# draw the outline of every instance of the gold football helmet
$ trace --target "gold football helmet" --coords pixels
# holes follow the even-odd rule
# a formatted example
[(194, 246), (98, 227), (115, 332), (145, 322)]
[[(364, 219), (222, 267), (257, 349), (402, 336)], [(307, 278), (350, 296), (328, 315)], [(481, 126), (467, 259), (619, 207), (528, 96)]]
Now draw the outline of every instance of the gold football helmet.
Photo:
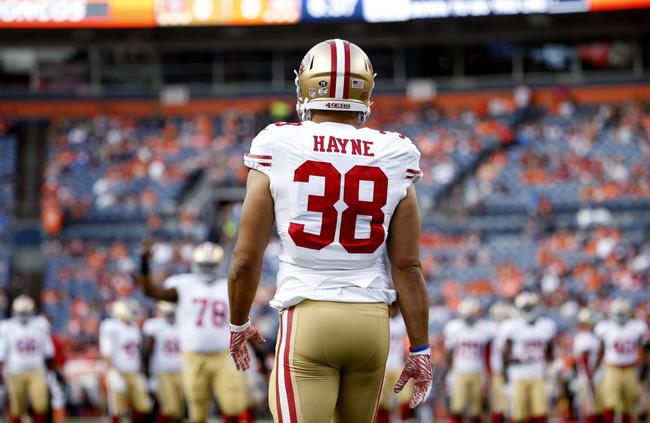
[(632, 308), (630, 303), (627, 299), (621, 298), (617, 298), (610, 303), (609, 310), (609, 317), (618, 323), (623, 324), (632, 317)]
[(503, 321), (509, 318), (511, 314), (511, 307), (508, 303), (504, 302), (496, 302), (491, 306), (489, 310), (489, 314), (490, 318), (494, 321), (499, 322)]
[(594, 325), (595, 321), (595, 316), (593, 312), (588, 308), (584, 307), (585, 308), (581, 308), (577, 315), (577, 320), (579, 324), (584, 326), (591, 327)]
[(35, 305), (34, 301), (31, 297), (24, 295), (20, 295), (13, 301), (12, 306), (12, 312), (19, 322), (25, 324), (34, 313), (35, 309)]
[(459, 305), (458, 309), (458, 313), (462, 319), (469, 323), (475, 322), (480, 316), (482, 309), (480, 301), (478, 299), (471, 297), (464, 299)]
[(165, 319), (168, 322), (173, 324), (175, 320), (176, 305), (172, 303), (164, 301), (159, 301), (157, 305), (158, 312), (161, 318)]
[(363, 124), (370, 114), (371, 100), (371, 94), (374, 87), (375, 74), (370, 60), (363, 50), (356, 45), (347, 41), (339, 39), (334, 39), (319, 43), (310, 49), (304, 57), (296, 74), (295, 82), (297, 89), (297, 100), (296, 109), (301, 120), (311, 120), (310, 110), (350, 111), (359, 113), (359, 124)]
[(209, 242), (205, 242), (195, 247), (193, 251), (192, 258), (192, 272), (199, 276), (206, 282), (212, 282), (216, 278), (220, 265), (223, 260), (225, 253), (222, 247), (216, 244)]
[(529, 323), (533, 323), (539, 316), (541, 312), (540, 307), (540, 300), (539, 296), (535, 293), (529, 292), (521, 292), (515, 299), (515, 305), (519, 312), (522, 318)]
[(132, 323), (135, 317), (132, 309), (127, 301), (123, 300), (116, 300), (112, 305), (111, 310), (111, 314), (114, 319), (120, 320), (128, 324)]

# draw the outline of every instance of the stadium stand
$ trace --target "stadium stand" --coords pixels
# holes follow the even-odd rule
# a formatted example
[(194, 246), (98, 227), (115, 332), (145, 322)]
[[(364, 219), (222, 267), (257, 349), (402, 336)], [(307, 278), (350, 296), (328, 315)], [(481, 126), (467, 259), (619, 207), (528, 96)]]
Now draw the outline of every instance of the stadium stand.
[[(435, 206), (437, 199), (453, 200), (446, 190), (462, 181), (461, 203), (471, 211), (467, 217), (454, 219), (427, 218), (423, 240), (423, 264), (433, 299), (454, 307), (462, 292), (482, 296), (487, 303), (499, 297), (511, 298), (524, 287), (540, 289), (556, 311), (565, 301), (601, 301), (615, 294), (650, 298), (645, 288), (650, 250), (646, 233), (649, 215), (639, 208), (648, 198), (645, 168), (621, 180), (615, 165), (624, 162), (626, 169), (648, 160), (647, 116), (640, 105), (564, 105), (556, 111), (538, 110), (528, 118), (483, 116), (470, 110), (451, 116), (427, 105), (395, 112), (377, 111), (374, 124), (409, 135), (422, 151), (425, 176), (417, 189), (424, 205)], [(45, 200), (58, 204), (66, 218), (62, 231), (52, 237), (47, 252), (44, 299), (55, 328), (66, 334), (75, 350), (92, 345), (104, 305), (113, 298), (139, 294), (129, 276), (136, 263), (138, 243), (152, 233), (159, 242), (157, 278), (186, 269), (189, 246), (197, 238), (191, 229), (198, 221), (198, 214), (185, 209), (177, 226), (164, 226), (160, 217), (178, 206), (184, 178), (196, 170), (208, 171), (212, 182), (219, 186), (241, 186), (245, 174), (240, 159), (255, 132), (270, 122), (267, 114), (232, 111), (221, 116), (137, 120), (116, 116), (101, 116), (91, 121), (63, 121), (52, 130), (50, 161), (46, 171)], [(219, 224), (226, 247), (236, 232), (237, 204), (224, 207)], [(620, 195), (599, 202), (583, 193), (613, 180), (620, 184)], [(268, 250), (263, 281), (270, 287), (274, 280), (276, 245)], [(604, 201), (614, 212), (599, 213), (596, 207)], [(567, 166), (571, 159), (584, 166)], [(567, 144), (561, 134), (569, 134)]]
[(14, 182), (16, 170), (16, 156), (17, 142), (14, 137), (6, 135), (2, 135), (2, 122), (0, 122), (0, 286), (4, 287), (8, 284), (10, 275), (10, 253), (4, 246), (8, 242), (11, 220), (15, 206), (14, 187)]

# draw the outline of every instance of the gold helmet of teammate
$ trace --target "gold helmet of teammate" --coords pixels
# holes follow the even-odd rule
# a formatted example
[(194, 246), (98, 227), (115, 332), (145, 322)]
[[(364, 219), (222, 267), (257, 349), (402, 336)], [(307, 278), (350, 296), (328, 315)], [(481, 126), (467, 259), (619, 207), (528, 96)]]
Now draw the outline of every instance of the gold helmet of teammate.
[(370, 114), (371, 103), (371, 94), (374, 87), (375, 74), (370, 60), (364, 51), (356, 45), (345, 40), (335, 39), (319, 43), (310, 49), (304, 57), (296, 74), (295, 82), (297, 90), (297, 100), (296, 109), (301, 120), (311, 120), (311, 110), (347, 111), (359, 113), (359, 125), (363, 124)]
[(609, 308), (609, 317), (613, 320), (622, 325), (629, 320), (632, 314), (632, 310), (630, 302), (627, 299), (619, 298), (612, 301)]
[(468, 323), (471, 324), (477, 321), (480, 316), (481, 310), (482, 309), (480, 301), (477, 299), (472, 297), (464, 299), (459, 305), (458, 310), (459, 315)]
[(519, 311), (522, 318), (529, 323), (533, 323), (540, 315), (540, 301), (539, 297), (536, 293), (528, 292), (521, 292), (515, 299), (515, 306)]
[(162, 318), (172, 325), (175, 322), (176, 308), (175, 304), (165, 301), (159, 301), (157, 305), (158, 312), (161, 318)]
[(35, 305), (34, 300), (30, 297), (26, 295), (20, 295), (13, 301), (12, 306), (12, 314), (20, 323), (25, 324), (29, 321), (29, 319), (34, 313), (35, 309)]
[(585, 307), (580, 309), (577, 315), (577, 321), (580, 326), (590, 328), (594, 325), (595, 321), (595, 315), (589, 308)]
[(112, 303), (111, 312), (112, 317), (116, 319), (124, 322), (128, 324), (132, 323), (134, 319), (134, 313), (132, 308), (127, 301), (122, 300), (118, 300)]
[(489, 314), (490, 318), (494, 321), (499, 322), (503, 321), (509, 318), (511, 314), (511, 307), (508, 303), (501, 301), (495, 303), (491, 306), (489, 310)]
[(195, 247), (192, 256), (192, 271), (206, 282), (213, 282), (216, 278), (219, 267), (224, 257), (225, 253), (221, 246), (209, 242), (205, 242)]

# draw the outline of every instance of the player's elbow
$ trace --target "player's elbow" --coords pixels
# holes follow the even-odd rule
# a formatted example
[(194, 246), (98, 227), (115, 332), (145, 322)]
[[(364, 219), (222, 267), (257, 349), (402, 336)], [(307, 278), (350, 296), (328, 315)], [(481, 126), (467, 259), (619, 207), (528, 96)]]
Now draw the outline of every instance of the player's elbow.
[(248, 275), (254, 273), (256, 267), (261, 266), (261, 257), (250, 251), (240, 249), (236, 249), (233, 253), (229, 274), (229, 279), (233, 280), (237, 280)]
[(391, 259), (391, 268), (393, 272), (407, 273), (421, 273), (421, 265), (419, 259), (415, 257), (396, 257)]

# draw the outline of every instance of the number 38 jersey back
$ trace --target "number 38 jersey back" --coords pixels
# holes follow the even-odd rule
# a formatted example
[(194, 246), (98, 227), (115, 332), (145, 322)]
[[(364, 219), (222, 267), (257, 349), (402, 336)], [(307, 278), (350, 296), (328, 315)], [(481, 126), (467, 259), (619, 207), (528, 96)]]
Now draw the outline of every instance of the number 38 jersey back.
[(302, 122), (289, 124), (279, 123), (268, 126), (253, 140), (250, 152), (244, 157), (246, 166), (264, 173), (270, 178), (271, 193), (274, 200), (276, 226), (282, 245), (276, 295), (271, 305), (278, 308), (287, 307), (305, 299), (352, 302), (394, 301), (395, 294), (389, 287), (383, 257), (391, 218), (396, 207), (406, 194), (408, 187), (420, 177), (419, 161), (420, 155), (413, 143), (401, 134), (354, 127), (347, 124)]

